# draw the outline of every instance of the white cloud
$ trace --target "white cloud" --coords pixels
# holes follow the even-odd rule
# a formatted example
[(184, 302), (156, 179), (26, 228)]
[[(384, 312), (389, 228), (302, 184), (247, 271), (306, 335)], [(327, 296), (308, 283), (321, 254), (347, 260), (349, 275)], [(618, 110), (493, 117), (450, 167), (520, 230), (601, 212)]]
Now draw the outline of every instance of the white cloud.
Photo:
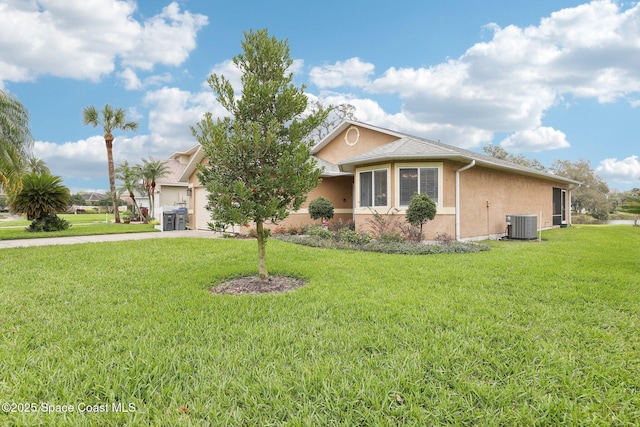
[[(543, 118), (546, 111), (563, 101), (564, 96), (593, 98), (601, 102), (610, 102), (625, 98), (633, 105), (638, 105), (637, 97), (640, 87), (640, 3), (624, 10), (614, 0), (601, 0), (555, 12), (535, 26), (524, 28), (513, 26), (501, 28), (493, 23), (485, 27), (494, 32), (491, 40), (473, 45), (460, 57), (430, 67), (416, 68), (389, 68), (379, 77), (372, 77), (373, 67), (347, 67), (346, 64), (362, 64), (358, 58), (311, 70), (319, 87), (360, 86), (366, 92), (385, 94), (398, 94), (403, 103), (402, 114), (394, 116), (400, 125), (407, 121), (436, 129), (457, 128), (461, 136), (468, 131), (470, 141), (480, 140), (495, 132), (516, 133), (504, 143), (515, 148), (537, 151), (569, 146), (563, 133), (543, 128)], [(353, 70), (355, 78), (348, 74), (347, 70)]]
[(196, 45), (195, 38), (197, 33), (207, 22), (206, 16), (180, 11), (177, 3), (172, 3), (163, 9), (161, 13), (143, 22), (136, 21), (133, 16), (137, 5), (134, 1), (111, 0), (39, 0), (27, 2), (0, 2), (0, 49), (3, 53), (0, 63), (0, 80), (15, 81), (29, 81), (42, 74), (95, 81), (115, 70), (118, 58), (129, 68), (149, 70), (156, 64), (176, 66), (183, 62)]
[(152, 69), (155, 64), (160, 64), (176, 66), (181, 64), (188, 56), (190, 51), (196, 47), (196, 36), (198, 31), (208, 23), (208, 18), (203, 15), (191, 13), (187, 11), (181, 13), (178, 3), (174, 2), (162, 9), (160, 14), (150, 18), (143, 23), (139, 36), (135, 41), (135, 47), (122, 53), (122, 57), (125, 64), (146, 70)]
[(52, 170), (53, 174), (62, 176), (64, 178), (72, 178), (91, 179), (99, 177), (107, 176), (107, 157), (104, 139), (102, 136), (91, 136), (93, 137), (78, 141), (59, 144), (49, 142), (37, 141), (34, 144), (34, 154), (36, 157), (44, 160)]
[(193, 93), (176, 88), (164, 87), (150, 92), (145, 96), (144, 103), (150, 107), (149, 118), (149, 129), (151, 133), (150, 137), (157, 148), (166, 151), (173, 151), (186, 148), (197, 143), (192, 134), (190, 128), (200, 121), (206, 112), (211, 112), (214, 117), (229, 115), (216, 100), (212, 90)]
[(202, 87), (208, 89), (206, 90), (211, 90), (209, 85), (208, 80), (211, 75), (215, 74), (219, 76), (224, 76), (231, 84), (235, 93), (239, 93), (242, 89), (242, 85), (241, 81), (242, 71), (236, 67), (232, 60), (227, 60), (223, 62), (215, 65), (211, 70), (206, 80), (202, 83)]
[(313, 67), (309, 74), (311, 82), (320, 88), (333, 88), (343, 86), (363, 87), (369, 85), (369, 76), (373, 74), (375, 68), (373, 64), (364, 62), (357, 58), (351, 58), (343, 62), (338, 61), (333, 65), (325, 65), (321, 67)]
[(167, 73), (159, 75), (153, 75), (145, 78), (144, 81), (140, 79), (135, 71), (129, 67), (127, 67), (122, 71), (117, 73), (117, 77), (122, 81), (126, 90), (140, 90), (152, 86), (158, 86), (164, 83), (167, 83), (173, 80), (171, 74)]
[[(107, 163), (107, 154), (103, 135), (97, 135), (77, 141), (69, 141), (61, 144), (37, 140), (34, 144), (34, 155), (47, 163), (52, 170), (53, 174), (68, 178), (90, 180), (105, 178), (108, 176)], [(168, 153), (160, 152), (147, 135), (129, 137), (125, 135), (116, 135), (113, 147), (113, 158), (116, 165), (127, 159), (135, 163), (139, 163), (140, 159), (149, 155), (158, 154), (162, 157), (166, 157)]]
[(566, 139), (566, 135), (561, 131), (548, 127), (537, 127), (539, 128), (516, 132), (505, 139), (499, 144), (508, 151), (523, 152), (537, 152), (571, 147), (569, 143)]
[(617, 158), (609, 158), (602, 160), (596, 168), (596, 172), (604, 178), (607, 179), (626, 184), (637, 184), (640, 188), (640, 161), (638, 155), (633, 155), (619, 161)]
[(125, 89), (130, 90), (140, 90), (143, 86), (142, 81), (138, 77), (135, 71), (129, 67), (127, 67), (116, 75), (123, 81)]

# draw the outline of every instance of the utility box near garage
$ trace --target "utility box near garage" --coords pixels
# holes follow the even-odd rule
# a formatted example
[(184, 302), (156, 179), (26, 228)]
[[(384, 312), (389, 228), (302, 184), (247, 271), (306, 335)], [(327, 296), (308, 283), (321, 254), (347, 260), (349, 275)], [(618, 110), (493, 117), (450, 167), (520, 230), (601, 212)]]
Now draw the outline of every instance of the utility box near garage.
[(507, 237), (510, 239), (532, 240), (537, 238), (537, 215), (506, 215), (507, 231)]

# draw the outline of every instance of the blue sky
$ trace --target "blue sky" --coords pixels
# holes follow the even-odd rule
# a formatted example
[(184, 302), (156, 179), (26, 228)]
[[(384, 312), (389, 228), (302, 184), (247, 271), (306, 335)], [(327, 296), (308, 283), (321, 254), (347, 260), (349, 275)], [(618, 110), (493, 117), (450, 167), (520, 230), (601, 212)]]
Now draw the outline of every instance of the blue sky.
[(116, 133), (114, 160), (140, 163), (142, 158), (163, 159), (196, 143), (189, 129), (206, 112), (225, 115), (205, 81), (213, 71), (237, 81), (238, 74), (230, 62), (239, 51), (244, 30), (268, 28), (271, 35), (289, 40), (296, 83), (305, 84), (309, 98), (327, 103), (349, 102), (355, 106), (358, 120), (481, 152), (483, 146), (491, 143), (550, 165), (555, 160), (587, 160), (612, 189), (626, 190), (640, 185), (640, 4), (610, 0), (522, 2), (515, 8), (512, 1), (340, 1), (306, 2), (283, 0), (275, 2), (240, 0), (225, 2), (202, 0), (169, 1), (159, 0), (0, 0), (0, 88), (19, 98), (30, 112), (36, 157), (42, 158), (73, 192), (108, 189), (106, 155), (101, 130), (82, 125), (82, 109), (90, 104), (100, 108), (106, 103), (122, 108), (141, 125), (136, 133)]

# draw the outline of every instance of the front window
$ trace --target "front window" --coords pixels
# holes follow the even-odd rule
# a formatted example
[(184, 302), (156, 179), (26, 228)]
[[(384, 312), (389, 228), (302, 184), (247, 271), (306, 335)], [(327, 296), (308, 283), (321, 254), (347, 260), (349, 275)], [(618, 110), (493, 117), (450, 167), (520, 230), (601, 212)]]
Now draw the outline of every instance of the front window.
[(384, 169), (361, 172), (359, 174), (360, 200), (360, 207), (378, 207), (387, 206), (387, 170)]
[(409, 167), (399, 169), (399, 180), (400, 202), (400, 206), (408, 206), (410, 201), (411, 196), (415, 193), (427, 194), (437, 204), (439, 204), (438, 183), (438, 167)]

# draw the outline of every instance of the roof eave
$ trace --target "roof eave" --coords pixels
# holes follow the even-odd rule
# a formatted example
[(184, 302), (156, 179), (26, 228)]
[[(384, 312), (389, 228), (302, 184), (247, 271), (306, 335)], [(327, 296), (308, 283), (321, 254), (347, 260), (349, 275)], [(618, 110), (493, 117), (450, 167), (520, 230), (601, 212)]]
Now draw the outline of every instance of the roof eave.
[(475, 160), (477, 166), (481, 166), (492, 169), (501, 170), (523, 175), (563, 182), (574, 185), (579, 185), (581, 182), (560, 176), (532, 169), (519, 167), (515, 165), (512, 167), (490, 162), (483, 159), (460, 155), (459, 154), (447, 155), (428, 156), (416, 154), (417, 155), (390, 156), (381, 156), (376, 158), (354, 161), (345, 161), (336, 163), (342, 172), (355, 173), (355, 169), (361, 165), (367, 165), (403, 161), (434, 160), (447, 160), (465, 162)]

